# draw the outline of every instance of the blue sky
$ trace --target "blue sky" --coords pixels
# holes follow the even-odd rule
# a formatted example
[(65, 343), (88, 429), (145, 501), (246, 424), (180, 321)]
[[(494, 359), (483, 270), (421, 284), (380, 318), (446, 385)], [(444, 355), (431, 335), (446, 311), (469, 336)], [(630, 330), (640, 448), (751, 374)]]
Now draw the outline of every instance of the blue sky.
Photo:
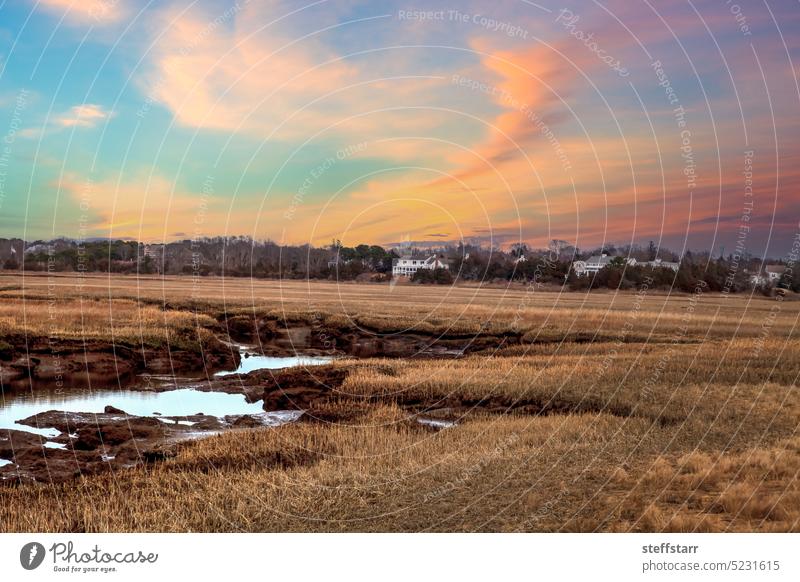
[[(7, 149), (0, 163), (0, 227), (5, 237), (106, 236), (159, 240), (240, 233), (284, 242), (324, 244), (334, 237), (349, 243), (436, 239), (475, 240), (503, 246), (521, 240), (537, 245), (559, 237), (583, 246), (656, 240), (675, 249), (734, 246), (747, 226), (743, 244), (755, 253), (784, 254), (798, 230), (798, 142), (800, 11), (796, 1), (733, 4), (725, 1), (640, 3), (408, 2), (172, 2), (133, 3), (128, 0), (19, 0), (0, 3), (0, 133)], [(680, 127), (653, 65), (658, 60), (686, 113), (687, 127)], [(681, 133), (688, 128), (696, 181), (688, 185)], [(752, 192), (744, 178), (745, 151), (754, 151)]]

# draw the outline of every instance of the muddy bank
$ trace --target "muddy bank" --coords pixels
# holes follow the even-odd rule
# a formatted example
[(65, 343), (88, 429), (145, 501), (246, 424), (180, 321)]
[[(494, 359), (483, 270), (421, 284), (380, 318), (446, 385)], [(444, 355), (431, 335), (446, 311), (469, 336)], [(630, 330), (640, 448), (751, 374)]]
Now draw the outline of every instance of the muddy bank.
[(454, 421), (467, 415), (476, 413), (501, 414), (518, 414), (534, 416), (579, 414), (584, 413), (603, 413), (624, 418), (640, 416), (648, 418), (662, 426), (676, 424), (683, 419), (662, 414), (652, 419), (633, 407), (586, 398), (576, 401), (553, 398), (523, 397), (515, 399), (510, 397), (495, 395), (482, 398), (463, 398), (452, 395), (442, 398), (425, 398), (413, 393), (395, 393), (387, 395), (356, 396), (342, 390), (342, 386), (348, 374), (348, 370), (331, 366), (322, 366), (312, 369), (301, 368), (273, 371), (267, 375), (262, 372), (251, 374), (245, 381), (251, 384), (251, 398), (257, 386), (263, 386), (263, 405), (265, 410), (288, 409), (305, 410), (303, 421), (348, 422), (355, 420), (377, 402), (395, 404), (412, 414), (433, 417), (443, 421)]
[(0, 468), (0, 477), (5, 485), (31, 482), (48, 483), (57, 483), (115, 468), (121, 469), (168, 456), (168, 450), (164, 445), (168, 440), (168, 436), (174, 429), (155, 419), (149, 418), (127, 417), (114, 412), (101, 414), (66, 413), (55, 411), (50, 411), (24, 420), (20, 423), (40, 428), (51, 427), (61, 434), (49, 439), (37, 434), (14, 430), (2, 431), (0, 438), (0, 456), (13, 462)]
[[(577, 331), (567, 334), (551, 332), (547, 330), (520, 332), (495, 332), (489, 329), (469, 334), (444, 333), (438, 334), (406, 330), (400, 331), (384, 331), (361, 325), (332, 326), (323, 320), (313, 321), (294, 319), (285, 321), (250, 315), (229, 316), (222, 313), (217, 319), (231, 341), (255, 345), (267, 356), (287, 356), (302, 353), (308, 355), (343, 355), (361, 358), (450, 358), (479, 353), (503, 355), (502, 349), (517, 346), (555, 344), (587, 344), (619, 341), (619, 335)], [(649, 343), (673, 340), (653, 334), (625, 334), (624, 343)], [(688, 338), (684, 343), (694, 343)]]
[[(128, 384), (138, 375), (179, 374), (201, 376), (221, 370), (237, 368), (241, 356), (234, 344), (243, 343), (255, 346), (257, 351), (265, 356), (283, 357), (301, 354), (308, 356), (335, 356), (403, 358), (451, 358), (479, 352), (493, 353), (503, 348), (526, 343), (544, 343), (546, 338), (532, 338), (514, 333), (484, 333), (461, 335), (439, 335), (414, 332), (382, 332), (378, 330), (352, 326), (335, 327), (322, 321), (289, 320), (285, 321), (249, 315), (234, 315), (218, 314), (214, 325), (205, 330), (212, 332), (213, 338), (201, 344), (194, 338), (178, 338), (161, 346), (130, 345), (89, 339), (66, 340), (47, 338), (4, 337), (0, 343), (0, 380), (6, 386), (27, 386), (30, 380), (41, 386), (61, 383)], [(574, 341), (590, 341), (590, 338), (574, 338)]]
[[(218, 377), (213, 371), (238, 369), (242, 359), (237, 342), (255, 344), (257, 357), (328, 356), (419, 358), (450, 358), (472, 353), (491, 353), (503, 347), (524, 343), (525, 339), (516, 334), (436, 337), (419, 333), (386, 334), (362, 329), (325, 327), (296, 321), (286, 325), (275, 320), (240, 316), (222, 319), (213, 332), (218, 336), (198, 350), (179, 349), (175, 346), (136, 348), (92, 342), (28, 341), (28, 353), (20, 354), (18, 348), (1, 352), (3, 386), (34, 381), (39, 389), (48, 382), (105, 384), (117, 391), (124, 385), (128, 391), (161, 393), (185, 390), (243, 395), (245, 401), (264, 413), (231, 415), (217, 410), (168, 412), (182, 416), (162, 416), (152, 409), (145, 410), (112, 400), (135, 414), (107, 406), (103, 412), (42, 412), (14, 422), (38, 429), (52, 429), (56, 434), (48, 436), (25, 432), (23, 427), (0, 431), (0, 459), (14, 462), (0, 466), (2, 483), (57, 482), (101, 471), (122, 469), (169, 458), (180, 441), (212, 435), (219, 431), (274, 426), (291, 421), (357, 424), (379, 403), (397, 405), (409, 414), (409, 421), (421, 430), (441, 430), (474, 413), (542, 415), (602, 412), (623, 417), (637, 416), (637, 410), (587, 399), (582, 401), (519, 399), (492, 396), (482, 399), (421, 397), (413, 391), (362, 397), (341, 391), (350, 370), (340, 365), (301, 366), (276, 370), (261, 370)], [(95, 407), (81, 409), (99, 411), (109, 400), (95, 401)]]
[(196, 349), (184, 349), (178, 344), (155, 347), (140, 346), (135, 347), (98, 341), (36, 339), (14, 338), (5, 338), (4, 343), (15, 346), (0, 353), (0, 379), (5, 387), (29, 386), (32, 381), (39, 387), (56, 387), (61, 384), (87, 383), (116, 385), (130, 382), (136, 375), (145, 373), (156, 374), (188, 373), (206, 370), (211, 371), (234, 368), (239, 365), (240, 357), (238, 349), (217, 340)]
[(11, 485), (26, 483), (55, 483), (67, 481), (86, 475), (161, 461), (173, 456), (179, 443), (191, 439), (212, 436), (224, 430), (230, 430), (276, 426), (297, 420), (302, 413), (290, 411), (276, 413), (229, 415), (217, 417), (200, 413), (194, 415), (177, 417), (146, 417), (129, 415), (125, 411), (108, 406), (103, 413), (79, 413), (55, 411), (44, 412), (19, 421), (21, 425), (44, 429), (52, 429), (54, 436), (49, 437), (20, 430), (0, 430), (0, 459), (12, 461), (0, 467), (0, 484)]
[(345, 355), (362, 358), (373, 357), (401, 358), (456, 357), (471, 353), (496, 349), (520, 343), (522, 334), (505, 334), (437, 335), (409, 331), (397, 332), (384, 332), (363, 327), (333, 327), (320, 322), (294, 321), (280, 321), (272, 319), (240, 315), (231, 317), (221, 316), (220, 321), (232, 341), (257, 345), (264, 355), (285, 356), (300, 353), (308, 355)]
[(130, 384), (137, 375), (178, 374), (200, 376), (238, 367), (241, 357), (234, 343), (246, 343), (256, 346), (258, 352), (266, 356), (282, 357), (300, 354), (308, 356), (325, 356), (346, 355), (358, 357), (420, 358), (431, 357), (458, 357), (465, 354), (519, 343), (519, 338), (490, 336), (468, 337), (436, 337), (418, 333), (384, 334), (368, 330), (340, 329), (300, 322), (288, 322), (243, 316), (227, 317), (223, 315), (214, 330), (215, 338), (201, 346), (195, 341), (176, 341), (159, 347), (130, 345), (94, 340), (56, 340), (49, 338), (4, 337), (0, 343), (0, 381), (7, 387), (26, 387), (32, 380), (40, 387), (55, 386), (61, 383)]
[[(262, 428), (296, 421), (317, 423), (358, 425), (374, 411), (377, 404), (394, 404), (405, 412), (407, 422), (421, 430), (437, 431), (446, 429), (477, 414), (542, 416), (587, 413), (603, 413), (623, 417), (641, 416), (634, 408), (586, 399), (578, 400), (527, 398), (514, 399), (496, 395), (481, 399), (465, 398), (452, 395), (443, 398), (425, 397), (414, 391), (360, 396), (347, 393), (342, 389), (351, 370), (339, 364), (260, 371), (212, 379), (182, 389), (195, 395), (213, 391), (215, 399), (224, 395), (243, 395), (248, 407), (238, 409), (246, 414), (227, 414), (218, 408), (185, 415), (190, 405), (177, 417), (175, 409), (159, 408), (165, 415), (155, 411), (157, 404), (135, 407), (136, 415), (107, 405), (101, 413), (48, 410), (18, 421), (21, 430), (0, 430), (0, 458), (14, 462), (0, 467), (0, 483), (61, 482), (83, 475), (161, 461), (174, 455), (179, 442), (211, 436), (223, 430)], [(652, 420), (663, 425), (679, 420), (662, 416)], [(53, 430), (52, 434), (24, 433), (24, 426), (40, 431)], [(210, 400), (197, 399), (197, 408), (213, 405)], [(177, 397), (182, 390), (167, 390), (163, 394)], [(160, 406), (170, 401), (161, 399)]]

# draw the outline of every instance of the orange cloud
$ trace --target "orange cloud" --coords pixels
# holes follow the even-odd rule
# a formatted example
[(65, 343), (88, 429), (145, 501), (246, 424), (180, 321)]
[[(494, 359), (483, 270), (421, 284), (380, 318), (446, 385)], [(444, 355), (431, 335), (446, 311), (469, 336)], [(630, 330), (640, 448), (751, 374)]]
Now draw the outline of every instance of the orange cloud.
[(94, 236), (99, 236), (140, 239), (163, 238), (165, 232), (190, 229), (198, 215), (207, 212), (211, 201), (201, 195), (177, 190), (174, 184), (162, 176), (142, 174), (130, 179), (119, 178), (94, 182), (71, 173), (63, 176), (54, 185), (66, 193), (81, 209), (86, 218), (83, 227)]
[[(560, 65), (558, 55), (549, 49), (537, 47), (519, 52), (488, 53), (488, 48), (482, 49), (483, 77), (493, 81), (497, 90), (490, 93), (458, 87), (458, 78), (448, 79), (450, 86), (483, 103), (492, 98), (501, 109), (498, 115), (485, 120), (472, 117), (466, 110), (440, 111), (440, 117), (455, 119), (458, 124), (478, 127), (477, 134), (485, 136), (476, 144), (460, 143), (457, 137), (450, 140), (424, 135), (418, 138), (400, 135), (384, 140), (371, 141), (361, 155), (396, 160), (399, 164), (424, 152), (434, 159), (429, 163), (371, 177), (354, 191), (314, 204), (306, 203), (285, 227), (290, 240), (325, 244), (332, 238), (385, 242), (424, 238), (426, 232), (441, 231), (452, 233), (454, 238), (488, 237), (497, 232), (497, 242), (528, 236), (535, 228), (548, 227), (540, 217), (546, 208), (544, 186), (537, 178), (536, 172), (551, 180), (547, 186), (559, 192), (570, 184), (562, 173), (538, 167), (548, 146), (542, 143), (542, 129), (531, 120), (530, 112), (551, 110), (560, 102), (556, 89), (547, 86), (553, 82), (566, 97), (575, 85), (573, 76)], [(262, 224), (276, 224), (271, 219)]]
[[(740, 183), (739, 158), (726, 159), (721, 173), (716, 169), (718, 150), (740, 138), (735, 100), (729, 97), (713, 102), (714, 121), (690, 89), (681, 95), (692, 119), (692, 140), (702, 168), (699, 185), (689, 197), (680, 156), (680, 139), (670, 108), (659, 92), (643, 112), (633, 94), (618, 96), (630, 88), (585, 45), (554, 23), (545, 23), (555, 41), (549, 45), (537, 40), (522, 48), (521, 43), (475, 40), (469, 44), (478, 63), (470, 69), (457, 59), (460, 78), (480, 84), (464, 83), (426, 63), (418, 69), (431, 75), (415, 79), (390, 79), (404, 53), (394, 50), (384, 58), (344, 60), (316, 34), (304, 35), (279, 18), (293, 6), (253, 3), (215, 14), (166, 10), (161, 15), (143, 90), (174, 113), (177, 122), (191, 127), (274, 138), (299, 143), (333, 135), (345, 143), (369, 142), (369, 147), (353, 156), (376, 158), (405, 169), (364, 177), (354, 190), (319, 200), (305, 200), (290, 220), (283, 217), (292, 193), (271, 193), (260, 212), (220, 214), (224, 228), (297, 242), (327, 243), (331, 239), (384, 242), (420, 238), (430, 232), (485, 236), (493, 232), (542, 244), (550, 238), (564, 238), (587, 246), (610, 240), (620, 242), (663, 234), (679, 236), (688, 229), (712, 229), (715, 215), (736, 216)], [(607, 14), (587, 9), (580, 24), (629, 69), (637, 87), (651, 87), (657, 82), (635, 38)], [(747, 43), (729, 58), (744, 103), (753, 140), (765, 144), (772, 129), (764, 114), (766, 101), (752, 67), (741, 73), (735, 68), (752, 56)], [(703, 22), (692, 12), (673, 3), (663, 13), (684, 36), (707, 35)], [(621, 3), (613, 10), (632, 31), (645, 30), (653, 18), (651, 11)], [(672, 41), (672, 33), (658, 22), (642, 38), (649, 49)], [(340, 13), (323, 12), (316, 29), (339, 25)], [(705, 20), (712, 27), (731, 27), (727, 13)], [(673, 81), (689, 84), (686, 73), (669, 63)], [(675, 50), (658, 50), (665, 63), (684, 58)], [(700, 70), (720, 66), (715, 59), (696, 63)], [(411, 30), (424, 42), (421, 26)], [(782, 119), (786, 131), (793, 121)], [(791, 185), (798, 182), (790, 169)]]

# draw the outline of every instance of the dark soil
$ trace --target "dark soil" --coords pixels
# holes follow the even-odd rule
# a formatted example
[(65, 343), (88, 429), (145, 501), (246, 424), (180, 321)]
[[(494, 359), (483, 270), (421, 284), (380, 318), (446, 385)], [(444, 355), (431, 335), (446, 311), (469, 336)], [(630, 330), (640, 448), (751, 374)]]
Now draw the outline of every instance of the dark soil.
[(92, 341), (75, 341), (44, 339), (23, 339), (0, 366), (0, 379), (6, 387), (35, 385), (44, 388), (62, 383), (122, 384), (135, 375), (145, 373), (157, 374), (188, 373), (206, 370), (213, 371), (238, 367), (240, 358), (237, 348), (217, 342), (202, 351), (193, 351), (168, 345), (158, 348), (141, 346), (137, 347)]

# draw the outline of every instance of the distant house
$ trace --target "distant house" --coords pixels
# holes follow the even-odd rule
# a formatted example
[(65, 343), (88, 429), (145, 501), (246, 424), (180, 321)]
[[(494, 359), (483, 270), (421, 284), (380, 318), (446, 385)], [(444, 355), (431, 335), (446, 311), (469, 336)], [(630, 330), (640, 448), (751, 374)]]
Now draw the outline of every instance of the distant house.
[(346, 260), (341, 259), (337, 252), (337, 254), (334, 259), (329, 260), (327, 263), (328, 269), (337, 269), (341, 266), (349, 264), (352, 261)]
[(440, 258), (435, 255), (429, 257), (424, 259), (419, 257), (405, 256), (393, 260), (392, 271), (392, 276), (399, 276), (412, 277), (419, 269), (427, 269), (431, 270), (438, 269), (442, 269), (449, 270), (449, 265)]
[(784, 265), (774, 264), (776, 265), (767, 265), (762, 273), (756, 274), (750, 277), (751, 284), (757, 287), (760, 287), (769, 284), (774, 284), (778, 283), (786, 271), (786, 266)]
[(771, 283), (775, 283), (779, 281), (785, 273), (786, 269), (786, 265), (767, 265), (765, 269), (766, 279)]
[(164, 244), (157, 243), (155, 244), (147, 244), (143, 245), (141, 256), (139, 258), (141, 262), (145, 265), (149, 262), (151, 268), (159, 273), (163, 273), (163, 262), (165, 259), (164, 255), (166, 248)]
[[(605, 254), (592, 256), (585, 260), (573, 261), (573, 269), (578, 276), (595, 274), (608, 265), (617, 257), (612, 257), (604, 253)], [(626, 262), (628, 266), (636, 266), (636, 259), (629, 257), (620, 257)]]
[(680, 264), (679, 262), (674, 262), (664, 261), (658, 257), (657, 259), (643, 263), (646, 266), (653, 268), (665, 268), (670, 269), (676, 272), (679, 270)]
[(143, 257), (148, 257), (152, 260), (156, 260), (160, 258), (164, 251), (164, 244), (150, 244), (148, 245), (144, 245), (143, 252)]
[(45, 253), (49, 251), (52, 247), (46, 243), (40, 243), (36, 244), (32, 244), (24, 249), (24, 254), (29, 255), (27, 254)]

